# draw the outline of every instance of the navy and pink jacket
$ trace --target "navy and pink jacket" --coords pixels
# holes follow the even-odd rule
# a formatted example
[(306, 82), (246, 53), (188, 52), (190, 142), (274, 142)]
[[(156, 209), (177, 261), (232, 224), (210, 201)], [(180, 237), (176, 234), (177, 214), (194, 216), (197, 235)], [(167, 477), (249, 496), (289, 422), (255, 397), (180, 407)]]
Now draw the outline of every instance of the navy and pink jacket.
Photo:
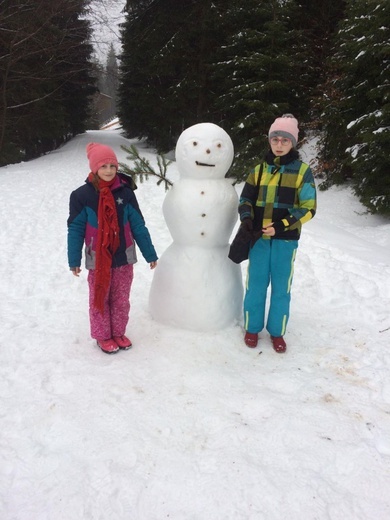
[[(120, 244), (112, 259), (112, 268), (118, 267), (129, 264), (134, 264), (137, 260), (135, 244), (136, 243), (145, 259), (149, 263), (157, 260), (157, 255), (134, 193), (128, 184), (117, 175), (116, 179), (111, 188), (115, 200), (120, 231)], [(81, 266), (82, 250), (85, 244), (85, 264), (87, 269), (95, 269), (95, 264), (98, 223), (97, 219), (99, 195), (94, 186), (87, 180), (85, 184), (71, 193), (68, 223), (68, 262), (70, 268)]]

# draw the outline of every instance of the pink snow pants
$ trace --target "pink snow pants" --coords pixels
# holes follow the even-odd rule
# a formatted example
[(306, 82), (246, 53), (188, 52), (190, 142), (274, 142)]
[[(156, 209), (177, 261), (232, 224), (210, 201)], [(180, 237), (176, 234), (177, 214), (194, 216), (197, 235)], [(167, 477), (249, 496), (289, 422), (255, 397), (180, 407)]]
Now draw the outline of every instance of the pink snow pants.
[(98, 340), (106, 340), (116, 336), (121, 336), (125, 334), (130, 312), (130, 291), (133, 278), (133, 265), (126, 265), (111, 269), (111, 275), (110, 286), (105, 298), (103, 314), (95, 308), (93, 304), (94, 298), (94, 292), (95, 270), (89, 270), (88, 276), (89, 292), (89, 312), (91, 333), (91, 337)]

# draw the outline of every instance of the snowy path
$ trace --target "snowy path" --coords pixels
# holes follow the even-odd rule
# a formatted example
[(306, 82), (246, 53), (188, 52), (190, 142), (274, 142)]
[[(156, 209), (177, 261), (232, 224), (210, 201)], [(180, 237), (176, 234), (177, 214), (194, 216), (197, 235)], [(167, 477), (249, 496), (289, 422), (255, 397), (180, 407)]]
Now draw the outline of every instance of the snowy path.
[[(153, 274), (141, 256), (136, 267), (129, 332), (135, 348), (111, 357), (100, 352), (89, 337), (86, 272), (78, 280), (69, 273), (66, 262), (66, 222), (70, 192), (82, 183), (87, 173), (85, 143), (95, 139), (113, 146), (122, 162), (126, 158), (119, 145), (128, 142), (115, 131), (100, 131), (79, 136), (59, 150), (32, 162), (0, 168), (1, 323), (0, 408), (0, 520), (327, 520), (387, 520), (390, 516), (390, 222), (366, 214), (347, 188), (319, 193), (319, 214), (304, 229), (296, 264), (291, 321), (286, 338), (290, 349), (284, 357), (273, 352), (266, 334), (261, 334), (260, 348), (253, 350), (244, 347), (240, 325), (209, 335), (169, 328), (152, 321), (148, 312), (148, 293)], [(139, 185), (137, 195), (158, 253), (162, 253), (171, 241), (160, 211), (165, 191), (152, 180)], [(141, 153), (154, 161), (153, 153), (144, 148)]]

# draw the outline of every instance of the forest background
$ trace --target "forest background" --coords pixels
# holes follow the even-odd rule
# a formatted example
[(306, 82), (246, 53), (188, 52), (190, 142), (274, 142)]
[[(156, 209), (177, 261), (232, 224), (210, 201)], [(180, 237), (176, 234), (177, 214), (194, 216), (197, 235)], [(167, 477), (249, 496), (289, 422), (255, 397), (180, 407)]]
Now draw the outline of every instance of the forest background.
[[(388, 151), (390, 147), (390, 37), (390, 2), (382, 0), (180, 0), (56, 0), (0, 0), (0, 165), (29, 160), (56, 148), (79, 133), (99, 126), (95, 111), (96, 93), (110, 94), (126, 137), (144, 139), (160, 153), (170, 152), (183, 129), (198, 122), (208, 121), (220, 125), (231, 135), (235, 148), (235, 160), (229, 174), (240, 181), (262, 156), (267, 145), (267, 132), (272, 121), (283, 113), (293, 113), (300, 123), (302, 141), (313, 133), (320, 136), (315, 171), (323, 189), (333, 184), (351, 183), (356, 194), (371, 212), (390, 216), (390, 179)], [(120, 49), (110, 45), (104, 65), (96, 54), (97, 32), (91, 29), (100, 18), (101, 30), (112, 21), (105, 16), (111, 5), (123, 4), (123, 15), (119, 30)]]

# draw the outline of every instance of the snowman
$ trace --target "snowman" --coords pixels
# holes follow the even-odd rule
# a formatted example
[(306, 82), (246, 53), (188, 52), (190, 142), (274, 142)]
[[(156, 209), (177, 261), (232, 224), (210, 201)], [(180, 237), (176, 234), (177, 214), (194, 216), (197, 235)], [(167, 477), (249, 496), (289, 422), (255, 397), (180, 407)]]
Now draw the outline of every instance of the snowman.
[(241, 269), (228, 258), (229, 240), (237, 219), (238, 196), (230, 181), (224, 177), (232, 163), (234, 154), (233, 144), (228, 134), (220, 127), (211, 123), (200, 123), (185, 129), (178, 139), (176, 150), (176, 161), (180, 178), (168, 192), (163, 204), (163, 214), (167, 225), (173, 239), (172, 243), (161, 256), (152, 282), (149, 299), (150, 312), (155, 320), (171, 326), (198, 331), (209, 331), (218, 330), (234, 324), (241, 316), (243, 291)]

